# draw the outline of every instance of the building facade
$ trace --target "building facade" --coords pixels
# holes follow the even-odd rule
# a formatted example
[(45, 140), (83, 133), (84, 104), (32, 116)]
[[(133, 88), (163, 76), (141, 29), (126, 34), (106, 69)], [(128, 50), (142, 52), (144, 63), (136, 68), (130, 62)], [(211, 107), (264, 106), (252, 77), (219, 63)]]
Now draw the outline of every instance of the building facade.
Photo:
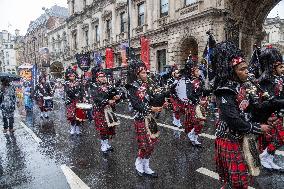
[(2, 72), (15, 74), (17, 73), (17, 69), (16, 52), (14, 48), (15, 46), (15, 36), (14, 36), (7, 31), (6, 30), (2, 30), (2, 32), (0, 32), (0, 44), (1, 42), (0, 49), (0, 71)]
[(271, 44), (273, 46), (279, 49), (283, 55), (284, 57), (284, 19), (280, 19), (280, 17), (275, 17), (277, 18), (267, 18), (263, 26), (263, 29), (265, 33), (265, 37), (263, 41), (262, 42), (262, 46), (266, 46)]
[(28, 29), (24, 39), (25, 48), (24, 46), (24, 52), (26, 56), (25, 59), (26, 63), (31, 63), (29, 64), (37, 65), (39, 72), (45, 72), (50, 73), (50, 63), (55, 62), (54, 60), (51, 62), (47, 62), (42, 60), (42, 54), (39, 53), (43, 49), (52, 53), (54, 52), (47, 47), (52, 46), (56, 43), (58, 39), (54, 40), (49, 38), (47, 33), (48, 33), (54, 29), (58, 28), (65, 20), (68, 15), (68, 11), (66, 8), (55, 5), (49, 9), (45, 9), (45, 13), (38, 18), (34, 21), (31, 21)]
[[(135, 50), (137, 56), (139, 56), (141, 48), (140, 43), (140, 37), (145, 36), (150, 42), (150, 62), (152, 71), (161, 71), (164, 65), (183, 64), (190, 53), (201, 58), (207, 42), (206, 31), (211, 30), (217, 40), (221, 40), (225, 37), (224, 24), (224, 18), (222, 12), (224, 9), (224, 1), (216, 0), (130, 0), (130, 29), (131, 45)], [(103, 55), (106, 48), (110, 47), (114, 50), (116, 66), (121, 64), (120, 45), (128, 41), (128, 29), (127, 25), (128, 21), (128, 9), (126, 0), (68, 0), (69, 17), (67, 21), (68, 32), (71, 54), (79, 53), (83, 51), (101, 51)]]

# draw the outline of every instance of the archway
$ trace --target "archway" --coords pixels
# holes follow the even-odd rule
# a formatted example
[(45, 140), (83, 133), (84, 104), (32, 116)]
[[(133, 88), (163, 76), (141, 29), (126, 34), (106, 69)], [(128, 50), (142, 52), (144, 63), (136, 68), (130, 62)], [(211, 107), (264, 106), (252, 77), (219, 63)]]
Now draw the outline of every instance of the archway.
[(226, 39), (230, 39), (240, 46), (240, 47), (246, 54), (248, 56), (251, 54), (254, 43), (259, 44), (264, 37), (262, 30), (263, 24), (266, 18), (269, 13), (281, 0), (245, 0), (240, 2), (239, 0), (225, 0), (225, 6), (226, 10), (228, 10), (225, 14), (225, 27)]
[(64, 71), (64, 68), (62, 63), (60, 62), (53, 62), (50, 66), (50, 73), (53, 77), (53, 78), (57, 79), (55, 78), (62, 78), (63, 76), (62, 72)]
[(183, 39), (182, 40), (180, 44), (180, 64), (181, 64), (185, 63), (187, 59), (190, 54), (195, 57), (197, 58), (198, 56), (198, 45), (197, 40), (193, 37), (187, 37)]

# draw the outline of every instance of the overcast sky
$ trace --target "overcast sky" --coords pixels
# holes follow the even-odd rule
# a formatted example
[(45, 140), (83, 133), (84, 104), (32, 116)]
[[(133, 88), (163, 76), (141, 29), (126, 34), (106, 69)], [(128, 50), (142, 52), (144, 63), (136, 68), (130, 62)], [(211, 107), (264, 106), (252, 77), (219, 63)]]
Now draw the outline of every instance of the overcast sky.
[[(15, 28), (20, 29), (20, 34), (23, 35), (26, 33), (30, 21), (34, 20), (38, 17), (43, 13), (42, 7), (50, 8), (52, 6), (56, 4), (67, 8), (67, 0), (0, 0), (0, 30), (1, 32), (4, 28), (5, 29), (13, 33), (14, 33)], [(276, 17), (278, 12), (281, 18), (284, 18), (284, 0), (282, 0), (271, 12), (268, 17)]]
[(59, 6), (62, 6), (67, 8), (67, 0), (0, 0), (0, 32), (4, 29), (8, 30), (14, 34), (14, 31), (16, 28), (20, 30), (20, 34), (23, 35), (26, 33), (30, 21), (34, 20), (40, 16), (43, 12), (42, 7), (50, 8), (52, 6), (56, 4)]

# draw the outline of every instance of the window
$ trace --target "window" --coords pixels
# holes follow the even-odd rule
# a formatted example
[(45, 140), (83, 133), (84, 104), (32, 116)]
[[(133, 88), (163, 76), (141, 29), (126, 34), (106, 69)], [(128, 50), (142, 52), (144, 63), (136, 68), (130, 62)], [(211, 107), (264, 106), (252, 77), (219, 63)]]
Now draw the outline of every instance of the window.
[(5, 48), (8, 49), (8, 45), (5, 45)]
[(52, 41), (52, 48), (54, 52), (55, 50), (55, 38), (53, 36)]
[(13, 45), (10, 45), (10, 48), (13, 49)]
[(106, 23), (106, 29), (107, 39), (110, 39), (111, 35), (111, 20), (107, 20)]
[(138, 5), (138, 26), (140, 26), (144, 25), (144, 17), (145, 13), (144, 8), (144, 3), (142, 3)]
[(86, 6), (86, 0), (83, 0), (83, 8), (87, 7)]
[(185, 5), (190, 5), (197, 2), (197, 0), (185, 0)]
[(121, 33), (126, 32), (127, 25), (125, 24), (127, 24), (126, 21), (126, 14), (127, 13), (123, 12), (120, 14), (121, 28)]
[(71, 3), (71, 14), (74, 14), (75, 12), (75, 4), (74, 0), (72, 0)]
[(76, 49), (77, 49), (77, 33), (74, 33), (73, 36), (73, 48)]
[(89, 44), (89, 34), (88, 36), (89, 31), (87, 30), (85, 30), (85, 45), (88, 46)]
[(95, 42), (98, 42), (99, 40), (99, 28), (97, 24), (95, 27)]
[(168, 0), (160, 0), (160, 17), (167, 16), (168, 15), (169, 5)]
[(158, 71), (161, 72), (162, 72), (164, 67), (166, 64), (166, 49), (161, 49), (163, 50), (159, 50), (157, 51), (157, 55)]

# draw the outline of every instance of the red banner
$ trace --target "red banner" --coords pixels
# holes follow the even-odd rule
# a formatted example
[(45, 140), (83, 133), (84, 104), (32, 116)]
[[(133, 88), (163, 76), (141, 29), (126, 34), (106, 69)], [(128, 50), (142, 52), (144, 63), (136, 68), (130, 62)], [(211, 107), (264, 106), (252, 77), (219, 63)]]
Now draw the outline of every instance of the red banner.
[(150, 71), (150, 42), (146, 37), (142, 36), (140, 39), (141, 49), (141, 59), (144, 63), (148, 71), (149, 69)]
[(113, 68), (114, 64), (114, 54), (112, 49), (110, 48), (106, 48), (106, 58), (105, 62), (106, 68)]
[(126, 49), (128, 46), (128, 44), (127, 43), (123, 43), (122, 45), (121, 43), (120, 49), (121, 47), (121, 52), (122, 66), (125, 67), (127, 66), (127, 54)]

